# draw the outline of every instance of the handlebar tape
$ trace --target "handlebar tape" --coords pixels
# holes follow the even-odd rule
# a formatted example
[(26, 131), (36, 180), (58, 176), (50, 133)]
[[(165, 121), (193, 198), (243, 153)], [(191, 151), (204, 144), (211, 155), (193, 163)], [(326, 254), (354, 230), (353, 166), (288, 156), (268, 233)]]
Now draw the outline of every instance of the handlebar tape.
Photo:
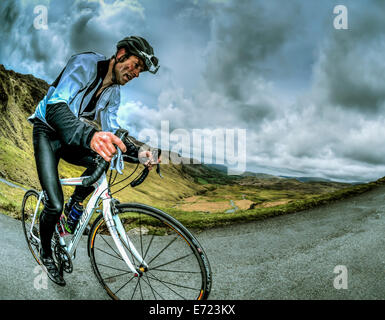
[(138, 178), (134, 180), (130, 183), (131, 187), (135, 187), (141, 184), (146, 178), (149, 172), (149, 169), (146, 167), (142, 172), (139, 178)]
[(84, 187), (88, 187), (95, 183), (105, 171), (108, 167), (109, 166), (109, 162), (108, 162), (103, 159), (101, 159), (96, 169), (91, 176), (87, 177), (88, 178), (83, 179), (82, 184)]

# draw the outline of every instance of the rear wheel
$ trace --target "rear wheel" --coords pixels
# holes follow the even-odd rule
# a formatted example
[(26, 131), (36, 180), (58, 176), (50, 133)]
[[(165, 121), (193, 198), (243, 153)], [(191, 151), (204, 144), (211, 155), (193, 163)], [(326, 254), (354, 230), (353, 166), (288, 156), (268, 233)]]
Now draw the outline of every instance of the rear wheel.
[[(28, 190), (25, 194), (23, 199), (21, 211), (21, 218), (24, 234), (27, 241), (28, 246), (31, 252), (37, 263), (41, 264), (39, 257), (40, 238), (39, 227), (39, 218), (44, 206), (43, 202), (42, 200), (37, 208), (39, 197), (38, 191), (32, 190)], [(36, 207), (37, 209), (36, 216), (35, 213)]]
[(162, 211), (145, 205), (132, 203), (117, 205), (118, 213), (127, 235), (148, 265), (145, 269), (134, 257), (126, 246), (128, 255), (138, 271), (139, 276), (135, 277), (121, 257), (109, 232), (102, 214), (96, 219), (91, 229), (88, 246), (92, 267), (101, 285), (113, 299), (127, 299), (156, 300), (160, 299), (171, 300), (186, 299), (190, 300), (199, 299), (207, 299), (211, 288), (211, 269), (207, 258), (202, 248), (194, 236), (178, 221)]

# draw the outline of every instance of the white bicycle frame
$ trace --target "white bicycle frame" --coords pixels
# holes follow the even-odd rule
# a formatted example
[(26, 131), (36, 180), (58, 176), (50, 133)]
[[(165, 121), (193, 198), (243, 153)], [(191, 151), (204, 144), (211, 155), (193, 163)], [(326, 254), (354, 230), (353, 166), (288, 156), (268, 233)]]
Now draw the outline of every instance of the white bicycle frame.
[[(93, 185), (95, 189), (82, 215), (68, 246), (67, 246), (63, 237), (59, 237), (60, 244), (65, 247), (66, 250), (70, 257), (73, 257), (82, 235), (93, 214), (98, 207), (99, 199), (102, 199), (103, 205), (103, 216), (106, 222), (107, 227), (120, 254), (130, 270), (136, 275), (138, 275), (138, 271), (128, 257), (125, 247), (130, 251), (140, 264), (143, 267), (148, 268), (148, 264), (143, 259), (132, 243), (124, 229), (123, 225), (118, 215), (112, 213), (111, 206), (112, 199), (109, 193), (109, 188), (107, 180), (106, 173), (103, 173), (101, 177)], [(60, 179), (60, 183), (63, 185), (72, 186), (81, 186), (84, 179), (89, 177), (81, 177), (77, 178)], [(30, 232), (36, 240), (40, 242), (40, 239), (34, 236), (32, 230), (40, 203), (45, 193), (41, 192), (38, 201), (31, 226)], [(123, 239), (125, 245), (122, 244), (121, 239)]]

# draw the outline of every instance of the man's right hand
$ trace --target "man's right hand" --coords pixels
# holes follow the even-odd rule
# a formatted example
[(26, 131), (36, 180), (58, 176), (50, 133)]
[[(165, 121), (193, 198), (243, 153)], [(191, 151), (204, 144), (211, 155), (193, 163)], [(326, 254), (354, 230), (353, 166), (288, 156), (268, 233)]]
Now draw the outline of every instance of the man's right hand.
[(114, 145), (118, 146), (122, 151), (123, 153), (126, 152), (126, 147), (122, 141), (116, 136), (110, 132), (96, 132), (93, 136), (91, 140), (90, 145), (91, 149), (97, 153), (101, 156), (109, 163), (117, 151)]

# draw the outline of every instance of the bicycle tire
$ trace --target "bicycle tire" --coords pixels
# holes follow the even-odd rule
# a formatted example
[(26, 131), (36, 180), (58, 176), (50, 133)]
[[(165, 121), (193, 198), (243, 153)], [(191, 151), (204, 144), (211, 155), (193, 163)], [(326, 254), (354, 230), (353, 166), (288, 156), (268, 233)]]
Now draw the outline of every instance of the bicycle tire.
[[(149, 266), (148, 270), (141, 269), (137, 262), (127, 248), (127, 252), (134, 262), (137, 269), (143, 271), (141, 276), (135, 277), (121, 258), (111, 237), (102, 214), (97, 217), (92, 225), (88, 240), (88, 253), (90, 257), (92, 268), (101, 285), (112, 299), (119, 300), (133, 300), (137, 299), (148, 300), (156, 300), (160, 299), (171, 300), (185, 299), (190, 300), (203, 300), (208, 298), (211, 288), (211, 268), (205, 253), (195, 236), (178, 221), (163, 211), (146, 205), (135, 203), (117, 204), (118, 214), (130, 239)], [(165, 250), (170, 248), (166, 256)]]
[[(39, 253), (39, 249), (40, 245), (32, 236), (31, 231), (30, 233), (31, 228), (30, 228), (35, 209), (39, 198), (39, 194), (36, 190), (30, 189), (25, 194), (23, 198), (21, 210), (21, 219), (24, 233), (28, 246), (28, 247), (37, 263), (41, 265), (39, 258), (40, 257)], [(34, 226), (32, 230), (33, 234), (40, 239), (39, 226), (39, 217), (41, 212), (43, 208), (43, 203), (41, 202), (38, 210), (39, 210), (35, 220)]]

